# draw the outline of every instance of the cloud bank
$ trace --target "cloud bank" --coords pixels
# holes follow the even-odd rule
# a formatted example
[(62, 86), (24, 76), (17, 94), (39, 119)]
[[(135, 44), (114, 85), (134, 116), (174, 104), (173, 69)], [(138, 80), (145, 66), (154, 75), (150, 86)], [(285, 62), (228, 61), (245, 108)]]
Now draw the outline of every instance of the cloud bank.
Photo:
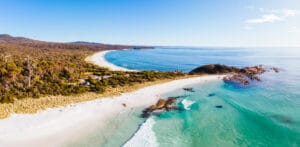
[(261, 8), (263, 10), (259, 10), (263, 13), (260, 17), (251, 19), (247, 19), (245, 22), (249, 24), (255, 24), (266, 23), (270, 23), (274, 22), (283, 21), (287, 19), (288, 17), (292, 17), (298, 15), (299, 13), (299, 11), (298, 10), (286, 9), (280, 10), (276, 10), (266, 11)]

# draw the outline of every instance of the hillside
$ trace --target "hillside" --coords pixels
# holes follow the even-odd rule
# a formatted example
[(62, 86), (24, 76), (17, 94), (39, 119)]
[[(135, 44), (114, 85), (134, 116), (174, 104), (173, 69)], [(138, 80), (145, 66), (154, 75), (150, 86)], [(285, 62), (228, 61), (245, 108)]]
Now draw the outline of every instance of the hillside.
[[(113, 45), (97, 43), (90, 43), (81, 41), (77, 42), (69, 43), (64, 43), (50, 42), (35, 40), (27, 38), (21, 37), (15, 37), (5, 34), (0, 34), (0, 43), (3, 44), (11, 44), (24, 46), (29, 47), (40, 48), (38, 49), (47, 48), (63, 49), (82, 50), (86, 50), (97, 51), (101, 50), (120, 49), (133, 48), (136, 46), (118, 45)], [(147, 47), (139, 47), (142, 48), (149, 48)]]
[(0, 35), (0, 103), (7, 102), (13, 102), (18, 99), (27, 98), (36, 98), (49, 95), (70, 95), (88, 92), (93, 92), (100, 93), (104, 91), (108, 88), (112, 88), (120, 86), (125, 86), (129, 84), (140, 83), (161, 79), (172, 78), (180, 75), (172, 73), (154, 72), (148, 71), (136, 73), (137, 72), (124, 72), (110, 71), (104, 68), (98, 67), (84, 61), (86, 57), (100, 50), (119, 49), (127, 48), (132, 46), (110, 45), (97, 44), (93, 45), (85, 44), (57, 43), (39, 41), (21, 37), (14, 37), (7, 35)]

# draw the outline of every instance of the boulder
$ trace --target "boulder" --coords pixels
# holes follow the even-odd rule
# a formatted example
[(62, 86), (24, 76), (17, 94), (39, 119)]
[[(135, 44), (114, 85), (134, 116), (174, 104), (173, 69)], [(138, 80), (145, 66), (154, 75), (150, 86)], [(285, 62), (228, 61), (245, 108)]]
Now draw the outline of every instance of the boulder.
[(176, 101), (176, 99), (174, 98), (168, 98), (167, 103), (166, 101), (166, 105), (173, 105)]
[(156, 106), (156, 109), (161, 109), (165, 107), (167, 103), (167, 100), (163, 99), (159, 99), (155, 106)]
[(159, 112), (156, 110), (162, 110), (164, 109), (168, 111), (174, 110), (178, 110), (178, 107), (177, 107), (173, 105), (176, 101), (176, 98), (168, 98), (167, 100), (165, 99), (159, 99), (155, 105), (151, 105), (151, 106), (143, 110), (143, 113), (141, 115), (142, 118), (146, 118), (150, 116), (150, 115)]
[(279, 69), (275, 67), (273, 67), (270, 69), (277, 73), (279, 72)]
[(157, 105), (152, 105), (148, 108), (147, 109), (152, 112), (153, 111), (158, 108), (155, 106)]

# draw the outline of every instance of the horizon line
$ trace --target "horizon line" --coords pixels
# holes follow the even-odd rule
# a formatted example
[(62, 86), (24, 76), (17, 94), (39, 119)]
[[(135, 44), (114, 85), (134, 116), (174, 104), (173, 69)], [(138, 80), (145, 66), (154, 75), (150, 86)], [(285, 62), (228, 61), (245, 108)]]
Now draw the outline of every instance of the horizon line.
[(146, 46), (150, 47), (173, 48), (213, 48), (253, 48), (300, 48), (300, 45), (296, 46), (292, 45), (291, 46), (287, 45), (274, 46), (270, 45), (157, 45), (143, 44), (145, 45), (137, 44), (133, 44), (113, 43), (109, 43), (93, 41), (83, 40), (65, 41), (57, 41), (38, 39), (35, 37), (30, 37), (15, 35), (11, 35), (7, 33), (1, 33), (0, 35), (8, 35), (12, 37), (20, 37), (34, 40), (39, 41), (47, 42), (52, 43), (72, 43), (79, 42), (94, 43), (111, 45), (115, 45), (134, 46)]

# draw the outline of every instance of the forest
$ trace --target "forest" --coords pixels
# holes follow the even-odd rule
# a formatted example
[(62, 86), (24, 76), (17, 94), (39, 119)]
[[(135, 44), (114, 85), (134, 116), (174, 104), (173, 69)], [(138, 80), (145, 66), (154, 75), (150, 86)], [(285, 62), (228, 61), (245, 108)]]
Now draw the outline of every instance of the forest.
[(11, 103), (18, 99), (31, 98), (37, 98), (50, 95), (71, 95), (89, 92), (103, 93), (108, 88), (114, 88), (121, 86), (132, 85), (138, 83), (142, 83), (159, 79), (168, 79), (182, 76), (185, 74), (178, 72), (162, 72), (152, 71), (130, 72), (109, 71), (108, 69), (99, 67), (84, 61), (87, 56), (101, 50), (116, 49), (128, 48), (128, 46), (106, 45), (92, 45), (63, 43), (50, 43), (38, 41), (23, 40), (19, 41), (16, 39), (11, 41), (6, 40), (2, 41), (0, 36), (0, 103)]

